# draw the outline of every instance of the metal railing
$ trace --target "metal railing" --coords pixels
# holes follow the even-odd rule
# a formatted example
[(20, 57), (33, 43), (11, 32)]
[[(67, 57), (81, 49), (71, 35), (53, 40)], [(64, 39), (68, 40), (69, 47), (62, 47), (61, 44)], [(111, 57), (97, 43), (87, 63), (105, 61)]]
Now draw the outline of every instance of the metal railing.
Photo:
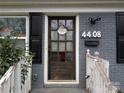
[(97, 52), (95, 52), (95, 56), (94, 56), (90, 54), (90, 50), (87, 50), (86, 57), (86, 73), (87, 77), (86, 82), (86, 88), (89, 92), (90, 93), (117, 93), (118, 89), (114, 86), (112, 84), (109, 78), (109, 61), (102, 59), (99, 57), (99, 53)]
[(13, 66), (12, 65), (0, 80), (0, 93), (29, 93), (29, 92), (31, 89), (31, 68), (28, 68), (29, 70), (28, 76), (25, 82), (25, 84), (22, 84), (21, 81), (21, 63), (25, 63), (22, 61), (24, 60), (20, 61), (17, 65)]

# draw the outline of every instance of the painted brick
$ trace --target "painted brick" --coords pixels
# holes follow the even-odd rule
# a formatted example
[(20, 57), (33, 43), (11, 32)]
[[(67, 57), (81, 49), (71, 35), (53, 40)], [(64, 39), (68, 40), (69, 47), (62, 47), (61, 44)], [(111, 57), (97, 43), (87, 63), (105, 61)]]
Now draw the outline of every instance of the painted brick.
[[(98, 51), (100, 52), (100, 56), (105, 59), (109, 60), (110, 64), (110, 79), (111, 79), (113, 83), (118, 83), (118, 85), (117, 86), (121, 88), (123, 91), (124, 89), (124, 64), (117, 64), (116, 59), (116, 20), (115, 13), (81, 13), (80, 16), (80, 33), (81, 35), (83, 31), (94, 30), (98, 30), (102, 32), (102, 38), (100, 40), (100, 45), (96, 47), (85, 47), (84, 44), (84, 40), (86, 39), (81, 39), (80, 37), (80, 66), (81, 64), (80, 69), (80, 86), (85, 86), (85, 81), (84, 76), (81, 76), (85, 74), (84, 70), (83, 72), (82, 70), (81, 72), (82, 68), (85, 68), (85, 56), (84, 58), (86, 50), (86, 49), (90, 49), (93, 54), (94, 51)], [(91, 23), (88, 23), (88, 18), (90, 17), (94, 17), (96, 18), (101, 17), (101, 21), (97, 22), (94, 26), (88, 25)], [(83, 83), (81, 83), (82, 82), (83, 80)]]
[[(86, 67), (85, 54), (87, 49), (90, 49), (92, 54), (96, 51), (98, 51), (100, 52), (100, 56), (105, 59), (109, 60), (110, 64), (110, 78), (113, 82), (115, 85), (116, 81), (118, 85), (115, 86), (119, 86), (122, 89), (124, 89), (124, 64), (117, 64), (116, 59), (116, 20), (115, 13), (80, 13), (79, 27), (79, 51), (79, 66), (80, 84), (78, 85), (43, 85), (43, 74), (42, 75), (40, 74), (38, 75), (41, 75), (41, 80), (40, 82), (36, 82), (41, 84), (41, 86), (48, 87), (74, 87), (85, 88), (86, 80), (85, 81)], [(95, 47), (86, 47), (84, 44), (84, 39), (81, 38), (81, 35), (83, 31), (89, 31), (89, 30), (93, 31), (94, 30), (98, 30), (102, 32), (102, 37), (103, 38), (99, 39), (100, 43), (99, 46)], [(96, 17), (101, 17), (101, 21), (97, 22), (96, 24), (92, 26), (89, 22), (88, 19), (89, 17), (93, 17), (98, 18)], [(43, 71), (43, 67), (44, 66), (39, 66), (42, 67), (41, 71), (35, 71), (39, 73), (45, 73)], [(43, 32), (43, 39), (44, 42), (44, 34), (46, 32)], [(44, 53), (42, 53), (42, 57), (44, 58)], [(35, 86), (38, 87), (38, 86), (35, 82)], [(43, 65), (45, 63), (41, 64)], [(44, 45), (45, 41), (43, 44)]]

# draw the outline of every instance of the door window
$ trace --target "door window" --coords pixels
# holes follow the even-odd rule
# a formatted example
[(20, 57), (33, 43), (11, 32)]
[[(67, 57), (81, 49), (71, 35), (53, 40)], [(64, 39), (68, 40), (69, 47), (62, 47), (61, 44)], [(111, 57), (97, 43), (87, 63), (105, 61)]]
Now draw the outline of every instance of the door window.
[(49, 39), (48, 48), (49, 48), (48, 52), (49, 56), (48, 69), (48, 80), (75, 80), (75, 17), (49, 17), (49, 37), (48, 35)]

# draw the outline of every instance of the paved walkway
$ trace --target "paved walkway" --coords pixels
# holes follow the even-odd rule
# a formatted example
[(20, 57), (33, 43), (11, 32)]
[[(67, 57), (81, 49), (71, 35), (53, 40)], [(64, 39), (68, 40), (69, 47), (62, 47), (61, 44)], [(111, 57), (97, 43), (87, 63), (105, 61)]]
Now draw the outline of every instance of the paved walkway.
[(41, 89), (36, 89), (32, 90), (32, 92), (30, 93), (87, 93), (85, 90), (77, 88), (45, 88)]

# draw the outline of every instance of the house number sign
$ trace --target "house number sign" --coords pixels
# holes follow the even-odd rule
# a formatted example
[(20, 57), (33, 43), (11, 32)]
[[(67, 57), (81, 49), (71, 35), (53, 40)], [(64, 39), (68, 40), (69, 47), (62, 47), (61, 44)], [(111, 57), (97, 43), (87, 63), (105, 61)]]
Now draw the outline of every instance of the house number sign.
[(101, 31), (87, 31), (89, 32), (85, 31), (82, 33), (82, 37), (85, 38), (101, 38)]

